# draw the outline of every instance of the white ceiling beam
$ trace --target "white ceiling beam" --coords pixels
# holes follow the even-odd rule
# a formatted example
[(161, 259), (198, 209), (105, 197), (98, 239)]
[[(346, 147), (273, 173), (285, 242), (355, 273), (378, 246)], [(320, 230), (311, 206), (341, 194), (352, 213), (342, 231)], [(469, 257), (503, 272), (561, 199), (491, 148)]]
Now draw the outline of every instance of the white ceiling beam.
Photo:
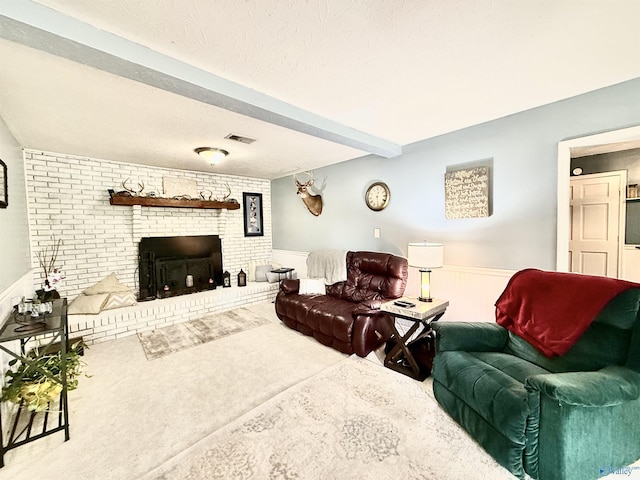
[(123, 77), (221, 108), (276, 125), (387, 158), (395, 157), (403, 153), (400, 145), (349, 127), (264, 94), (100, 29), (29, 0), (13, 0), (9, 2), (0, 2), (0, 37)]

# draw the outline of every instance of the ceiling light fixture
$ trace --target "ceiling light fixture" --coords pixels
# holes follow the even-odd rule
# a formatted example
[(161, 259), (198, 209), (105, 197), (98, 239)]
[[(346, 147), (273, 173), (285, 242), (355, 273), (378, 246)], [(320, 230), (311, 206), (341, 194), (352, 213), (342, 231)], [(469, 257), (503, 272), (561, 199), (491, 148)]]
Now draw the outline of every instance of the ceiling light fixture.
[(207, 160), (210, 164), (214, 165), (225, 158), (229, 153), (228, 151), (221, 149), (209, 147), (200, 147), (193, 150), (202, 157)]

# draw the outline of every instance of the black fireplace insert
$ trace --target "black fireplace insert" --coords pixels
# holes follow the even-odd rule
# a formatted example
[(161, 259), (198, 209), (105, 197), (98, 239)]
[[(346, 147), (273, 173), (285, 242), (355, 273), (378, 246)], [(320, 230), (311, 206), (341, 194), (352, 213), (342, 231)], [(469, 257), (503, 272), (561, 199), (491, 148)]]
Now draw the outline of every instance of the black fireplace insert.
[(199, 236), (153, 237), (142, 238), (139, 247), (139, 297), (140, 301), (174, 296), (214, 289), (223, 282), (221, 241), (218, 235), (204, 235)]

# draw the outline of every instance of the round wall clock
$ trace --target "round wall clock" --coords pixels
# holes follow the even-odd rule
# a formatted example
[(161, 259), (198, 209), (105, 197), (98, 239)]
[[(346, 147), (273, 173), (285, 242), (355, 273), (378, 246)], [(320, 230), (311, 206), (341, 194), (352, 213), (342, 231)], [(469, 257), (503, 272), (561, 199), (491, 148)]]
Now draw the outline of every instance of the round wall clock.
[(367, 190), (365, 196), (366, 205), (372, 210), (376, 211), (380, 211), (387, 207), (390, 199), (390, 191), (388, 186), (382, 182), (376, 182), (371, 184)]

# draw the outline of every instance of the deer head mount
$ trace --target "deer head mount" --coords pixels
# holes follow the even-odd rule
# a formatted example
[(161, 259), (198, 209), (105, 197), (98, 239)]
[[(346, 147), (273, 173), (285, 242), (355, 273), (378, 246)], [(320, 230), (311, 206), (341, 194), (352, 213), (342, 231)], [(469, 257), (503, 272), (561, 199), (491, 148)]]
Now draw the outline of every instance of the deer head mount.
[(314, 183), (313, 172), (303, 172), (311, 178), (305, 182), (300, 182), (294, 174), (294, 178), (296, 185), (298, 194), (309, 211), (309, 212), (315, 216), (319, 216), (322, 212), (323, 203), (321, 195), (312, 195), (308, 190)]

